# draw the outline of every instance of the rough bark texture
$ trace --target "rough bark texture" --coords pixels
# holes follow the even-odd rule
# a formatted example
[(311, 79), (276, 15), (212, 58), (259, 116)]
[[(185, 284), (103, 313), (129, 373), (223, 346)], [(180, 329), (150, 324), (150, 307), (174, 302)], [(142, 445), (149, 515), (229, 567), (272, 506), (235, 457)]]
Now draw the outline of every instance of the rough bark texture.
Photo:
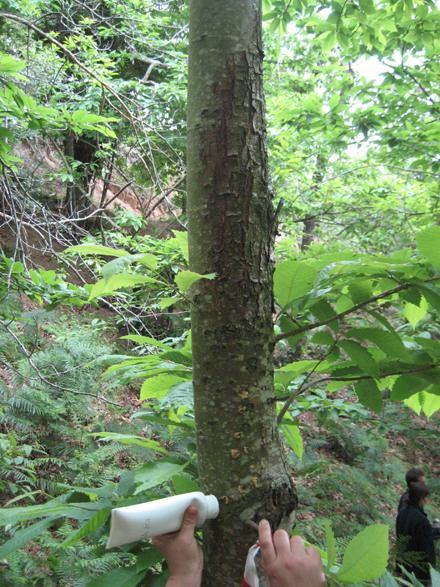
[(264, 517), (270, 520), (273, 527), (291, 528), (297, 499), (277, 427), (273, 387), (273, 292), (273, 245), (276, 229), (267, 159), (264, 100), (262, 83), (261, 0), (191, 0), (188, 105), (188, 206), (190, 267), (194, 272), (218, 274), (214, 281), (200, 280), (193, 288), (192, 320), (196, 425), (199, 471), (203, 490), (220, 498), (221, 513), (218, 519), (204, 526), (205, 573), (204, 587), (240, 586), (247, 550), (255, 542), (256, 533), (244, 524), (247, 518), (257, 522)]

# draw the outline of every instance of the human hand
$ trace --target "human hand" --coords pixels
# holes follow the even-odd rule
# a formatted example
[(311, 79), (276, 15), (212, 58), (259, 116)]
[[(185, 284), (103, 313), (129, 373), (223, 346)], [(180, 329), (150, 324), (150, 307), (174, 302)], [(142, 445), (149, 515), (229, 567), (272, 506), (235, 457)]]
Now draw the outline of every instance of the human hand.
[(326, 581), (319, 552), (315, 547), (311, 546), (306, 549), (302, 537), (294, 536), (289, 540), (288, 534), (283, 530), (277, 530), (272, 537), (270, 525), (267, 520), (262, 520), (259, 525), (259, 541), (262, 559), (260, 566), (264, 570), (269, 587), (326, 587)]
[(185, 513), (182, 526), (179, 532), (159, 536), (152, 538), (152, 542), (164, 556), (168, 564), (170, 577), (167, 583), (167, 587), (200, 587), (203, 565), (203, 552), (194, 535), (196, 524), (198, 517), (198, 509), (194, 506), (190, 506)]

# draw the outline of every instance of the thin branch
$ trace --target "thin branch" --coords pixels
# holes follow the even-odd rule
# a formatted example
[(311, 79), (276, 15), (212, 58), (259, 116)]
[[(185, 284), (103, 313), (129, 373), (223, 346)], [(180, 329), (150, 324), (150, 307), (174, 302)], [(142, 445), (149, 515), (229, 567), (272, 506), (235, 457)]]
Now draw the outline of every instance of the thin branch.
[(67, 392), (76, 395), (89, 396), (99, 401), (120, 407), (123, 407), (122, 404), (117, 403), (97, 395), (91, 393), (74, 390), (60, 386), (49, 381), (43, 376), (38, 368), (34, 363), (31, 357), (31, 355), (7, 323), (0, 319), (0, 325), (3, 326), (8, 333), (15, 341), (17, 343), (32, 369), (34, 370), (37, 375), (39, 380), (43, 382), (43, 383), (60, 392)]
[[(406, 283), (381, 293), (365, 301), (353, 306), (347, 310), (322, 321), (317, 321), (292, 331), (280, 334), (274, 338), (275, 344), (281, 340), (303, 333), (328, 324), (345, 316), (355, 312), (360, 309), (370, 304), (394, 294), (417, 286), (420, 284)], [(435, 281), (440, 279), (440, 276), (435, 276), (424, 281), (424, 283)]]
[[(302, 385), (289, 396), (275, 397), (276, 401), (288, 401), (290, 406), (292, 400), (303, 392), (317, 384), (328, 381), (340, 381), (353, 382), (377, 379), (371, 376), (365, 375), (366, 376), (350, 377), (337, 377), (329, 376), (314, 380), (305, 385)], [(379, 379), (383, 379), (393, 376), (424, 372), (438, 367), (440, 363), (435, 363), (435, 364), (404, 371), (396, 371), (396, 372), (380, 374)]]

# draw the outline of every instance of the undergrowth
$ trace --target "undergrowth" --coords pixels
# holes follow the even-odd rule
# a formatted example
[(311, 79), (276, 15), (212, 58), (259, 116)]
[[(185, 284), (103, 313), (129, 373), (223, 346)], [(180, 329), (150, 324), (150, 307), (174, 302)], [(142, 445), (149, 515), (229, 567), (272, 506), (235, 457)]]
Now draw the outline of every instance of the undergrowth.
[[(122, 377), (115, 383), (99, 381), (110, 357), (120, 351), (112, 323), (90, 314), (61, 310), (45, 312), (38, 308), (24, 311), (19, 297), (9, 297), (6, 309), (15, 315), (8, 326), (28, 352), (28, 358), (10, 332), (0, 329), (0, 483), (2, 506), (39, 504), (72, 488), (113, 488), (125, 484), (123, 474), (155, 459), (153, 452), (135, 444), (123, 444), (93, 437), (93, 433), (117, 433), (158, 440), (171, 457), (190, 463), (182, 474), (189, 487), (197, 477), (194, 436), (190, 429), (178, 429), (160, 422), (160, 418), (173, 418), (180, 409), (189, 423), (194, 418), (189, 386), (178, 387), (153, 406), (144, 406), (154, 415), (143, 420), (127, 417), (141, 407), (136, 394)], [(300, 420), (305, 452), (301, 461), (292, 451), (288, 454), (299, 497), (298, 530), (305, 539), (320, 546), (325, 545), (325, 521), (330, 520), (339, 551), (365, 526), (377, 522), (389, 525), (393, 536), (397, 502), (404, 487), (404, 472), (411, 466), (423, 467), (434, 497), (427, 509), (431, 518), (437, 517), (440, 482), (432, 465), (440, 456), (438, 421), (434, 418), (428, 423), (403, 406), (387, 402), (383, 412), (377, 417), (348, 398), (341, 399), (323, 392), (317, 392), (293, 405), (292, 414)], [(104, 551), (108, 521), (95, 534), (92, 541), (80, 541), (65, 548), (60, 544), (77, 529), (78, 522), (63, 519), (22, 548), (8, 555), (8, 566), (1, 576), (1, 586), (85, 587), (93, 578), (134, 563), (133, 553)], [(0, 540), (13, 537), (7, 526), (0, 535)]]

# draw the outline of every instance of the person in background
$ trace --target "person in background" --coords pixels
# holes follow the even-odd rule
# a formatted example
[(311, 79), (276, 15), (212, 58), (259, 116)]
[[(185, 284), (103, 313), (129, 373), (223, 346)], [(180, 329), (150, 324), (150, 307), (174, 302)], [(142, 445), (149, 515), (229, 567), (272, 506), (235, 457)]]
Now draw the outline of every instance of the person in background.
[(402, 566), (409, 572), (414, 574), (418, 580), (427, 585), (430, 579), (430, 565), (435, 568), (436, 558), (432, 528), (423, 509), (427, 502), (430, 490), (424, 483), (414, 482), (409, 485), (407, 506), (399, 511), (396, 522), (397, 550), (396, 562), (398, 567)]
[(425, 475), (422, 470), (414, 468), (408, 470), (405, 476), (406, 481), (408, 488), (402, 495), (399, 502), (397, 511), (400, 512), (401, 509), (407, 506), (409, 493), (409, 489), (412, 483), (425, 483), (426, 480)]
[[(266, 576), (268, 587), (326, 587), (326, 580), (318, 550), (312, 546), (306, 548), (302, 539), (297, 535), (289, 539), (288, 534), (283, 530), (277, 530), (273, 535), (268, 521), (262, 520), (259, 525), (259, 541), (261, 549), (262, 561), (260, 565)], [(194, 535), (198, 514), (196, 507), (192, 506), (186, 510), (181, 531), (153, 538), (153, 543), (163, 555), (167, 561), (170, 574), (166, 587), (200, 587), (203, 567), (203, 550)]]

